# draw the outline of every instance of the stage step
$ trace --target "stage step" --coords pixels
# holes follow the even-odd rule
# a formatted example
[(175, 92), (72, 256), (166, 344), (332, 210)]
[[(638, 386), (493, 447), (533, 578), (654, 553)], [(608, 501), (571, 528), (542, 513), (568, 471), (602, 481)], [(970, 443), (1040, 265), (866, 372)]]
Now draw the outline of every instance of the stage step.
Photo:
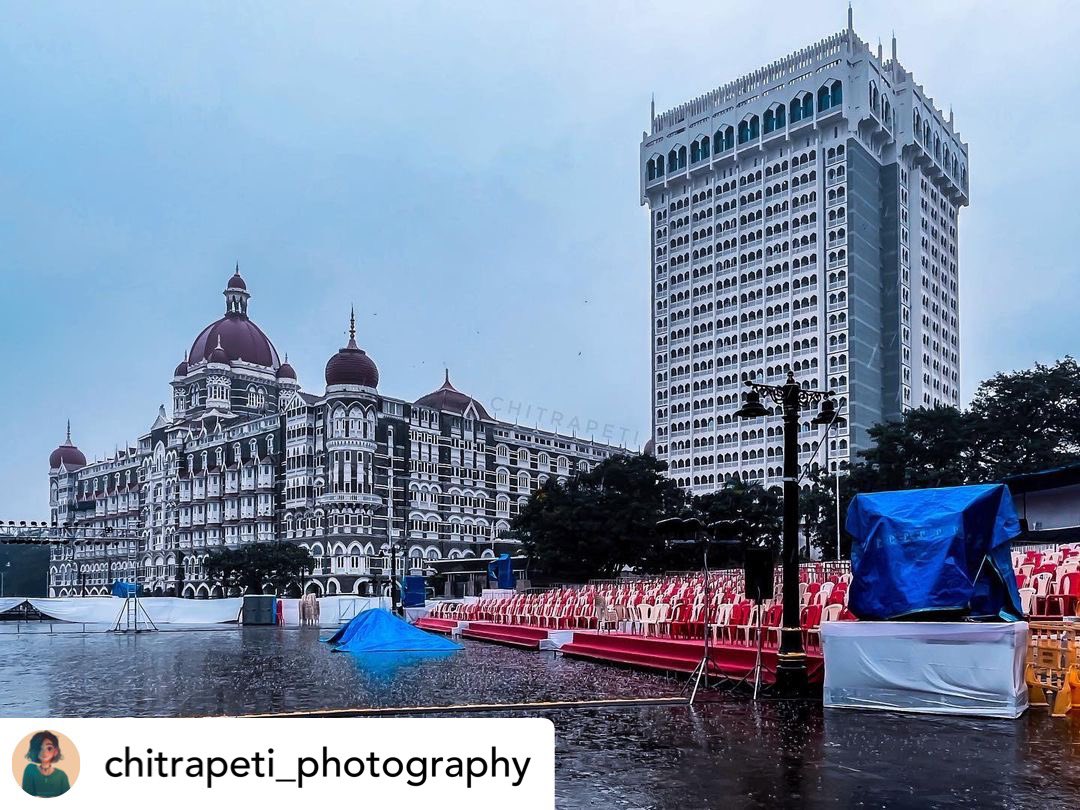
[(444, 619), (432, 617), (424, 617), (415, 621), (414, 626), (427, 631), (451, 635), (459, 621), (451, 619)]
[(539, 650), (541, 640), (547, 640), (548, 632), (545, 628), (478, 622), (471, 622), (460, 634), (465, 638), (489, 641), (527, 649)]
[(571, 656), (610, 661), (669, 671), (690, 672), (700, 663), (703, 650), (702, 646), (683, 642), (632, 636), (575, 633), (572, 641), (561, 648), (563, 653)]

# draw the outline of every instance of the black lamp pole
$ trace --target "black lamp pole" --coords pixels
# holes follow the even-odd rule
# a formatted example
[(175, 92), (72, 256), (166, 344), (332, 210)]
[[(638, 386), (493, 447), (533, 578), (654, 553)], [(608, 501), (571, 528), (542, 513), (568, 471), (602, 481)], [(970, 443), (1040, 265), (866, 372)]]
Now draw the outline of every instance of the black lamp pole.
[(800, 623), (798, 537), (799, 515), (799, 477), (798, 444), (799, 418), (803, 407), (824, 400), (833, 393), (804, 389), (796, 382), (793, 373), (789, 371), (787, 381), (780, 387), (745, 381), (749, 388), (743, 406), (735, 415), (747, 419), (765, 417), (767, 412), (761, 401), (761, 395), (765, 394), (782, 407), (784, 441), (783, 454), (783, 523), (782, 546), (783, 612), (776, 677), (777, 691), (786, 696), (801, 696), (805, 693), (808, 682), (806, 659)]

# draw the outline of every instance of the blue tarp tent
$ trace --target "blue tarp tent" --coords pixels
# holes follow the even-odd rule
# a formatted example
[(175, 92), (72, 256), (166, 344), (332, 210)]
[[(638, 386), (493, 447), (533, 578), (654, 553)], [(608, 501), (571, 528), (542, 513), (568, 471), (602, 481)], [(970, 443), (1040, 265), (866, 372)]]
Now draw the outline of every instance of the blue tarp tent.
[(426, 603), (426, 579), (422, 576), (404, 576), (402, 579), (402, 592), (401, 601), (402, 607), (423, 607)]
[(125, 582), (117, 579), (112, 585), (111, 590), (111, 594), (115, 597), (127, 598), (126, 597), (142, 596), (143, 594), (141, 587), (133, 583)]
[(384, 608), (374, 608), (360, 613), (326, 641), (335, 645), (335, 650), (359, 653), (417, 651), (449, 651), (461, 649), (461, 645), (450, 640), (424, 631), (411, 625)]
[(514, 589), (515, 585), (515, 580), (512, 570), (512, 561), (509, 554), (503, 553), (494, 561), (488, 564), (488, 578), (496, 580), (498, 589)]
[(1022, 618), (1019, 595), (1010, 557), (1010, 540), (1020, 532), (1019, 523), (1008, 488), (999, 484), (860, 494), (851, 501), (845, 525), (852, 538), (852, 581), (849, 591), (849, 607), (858, 618), (865, 620), (952, 616), (957, 617), (1014, 621)]

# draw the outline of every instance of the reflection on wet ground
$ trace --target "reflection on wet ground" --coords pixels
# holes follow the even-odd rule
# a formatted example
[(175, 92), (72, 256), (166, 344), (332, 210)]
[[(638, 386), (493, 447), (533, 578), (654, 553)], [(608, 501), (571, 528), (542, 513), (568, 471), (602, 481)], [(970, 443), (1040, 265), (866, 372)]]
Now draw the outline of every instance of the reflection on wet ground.
[[(714, 694), (716, 701), (694, 708), (663, 706), (549, 712), (558, 730), (558, 807), (566, 808), (915, 807), (1080, 808), (1080, 714), (1063, 721), (1036, 709), (1013, 721), (827, 711), (810, 703), (752, 702), (742, 697)], [(680, 694), (680, 683), (661, 676), (473, 642), (448, 657), (353, 656), (331, 652), (314, 630), (249, 629), (232, 631), (166, 633), (129, 636), (106, 634), (0, 636), (0, 716), (128, 716), (217, 715), (367, 706), (378, 707), (665, 696)]]

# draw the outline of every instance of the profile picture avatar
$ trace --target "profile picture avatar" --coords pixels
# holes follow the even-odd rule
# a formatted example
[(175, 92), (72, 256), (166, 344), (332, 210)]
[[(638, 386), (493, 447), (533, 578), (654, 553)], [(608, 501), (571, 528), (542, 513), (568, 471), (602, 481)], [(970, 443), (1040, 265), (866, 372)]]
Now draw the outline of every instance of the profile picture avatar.
[(24, 792), (32, 796), (47, 798), (60, 796), (66, 793), (77, 779), (79, 770), (79, 754), (71, 740), (63, 734), (47, 730), (40, 730), (26, 736), (17, 746), (12, 758), (14, 775)]

